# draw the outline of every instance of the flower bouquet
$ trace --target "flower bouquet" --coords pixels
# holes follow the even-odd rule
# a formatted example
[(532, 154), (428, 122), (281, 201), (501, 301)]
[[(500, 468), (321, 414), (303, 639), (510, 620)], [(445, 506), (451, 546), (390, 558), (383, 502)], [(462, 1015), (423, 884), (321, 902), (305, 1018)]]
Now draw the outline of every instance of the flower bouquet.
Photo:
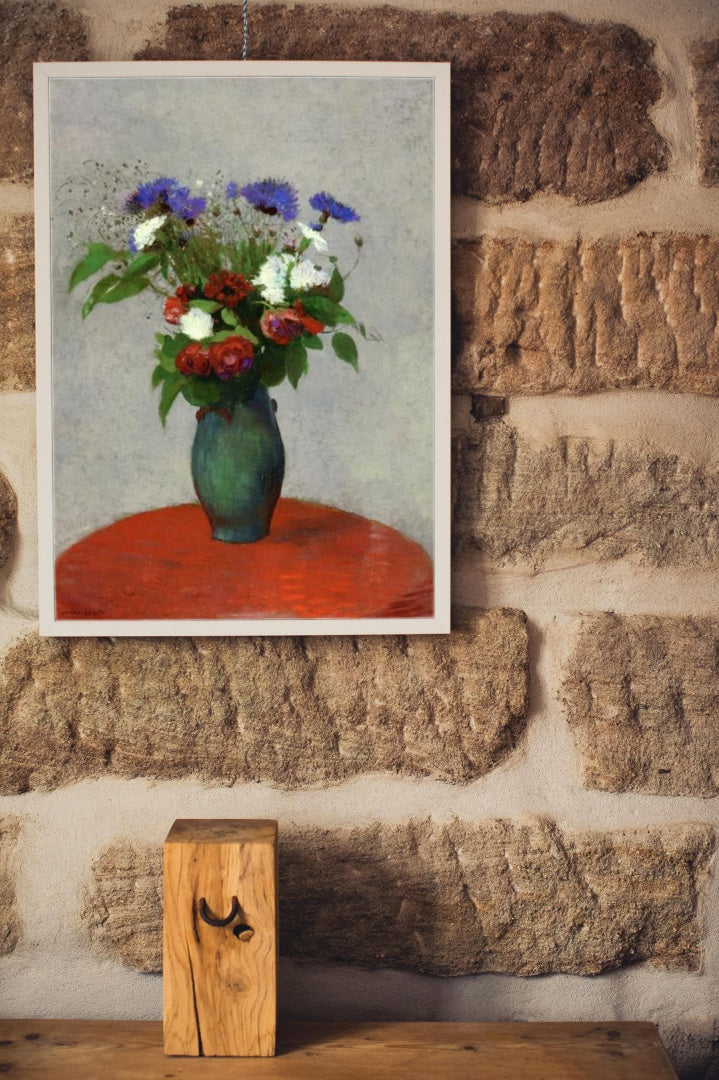
[[(308, 222), (299, 221), (299, 198), (293, 185), (283, 180), (266, 179), (242, 186), (221, 180), (209, 194), (195, 194), (172, 178), (157, 178), (124, 196), (103, 240), (87, 244), (87, 252), (71, 272), (69, 290), (105, 270), (86, 297), (81, 311), (84, 319), (97, 305), (117, 303), (150, 289), (162, 299), (162, 312), (170, 332), (157, 332), (152, 386), (160, 389), (159, 414), (163, 424), (178, 395), (197, 408), (198, 428), (191, 459), (195, 488), (217, 539), (244, 542), (266, 535), (284, 474), (284, 452), (267, 390), (287, 379), (295, 389), (308, 368), (308, 354), (329, 342), (337, 358), (358, 370), (358, 350), (352, 332), (365, 336), (365, 330), (342, 304), (346, 280), (329, 248), (325, 233), (330, 222), (345, 224), (360, 221), (356, 211), (322, 190), (310, 197)], [(354, 236), (357, 260), (362, 248), (362, 237)]]

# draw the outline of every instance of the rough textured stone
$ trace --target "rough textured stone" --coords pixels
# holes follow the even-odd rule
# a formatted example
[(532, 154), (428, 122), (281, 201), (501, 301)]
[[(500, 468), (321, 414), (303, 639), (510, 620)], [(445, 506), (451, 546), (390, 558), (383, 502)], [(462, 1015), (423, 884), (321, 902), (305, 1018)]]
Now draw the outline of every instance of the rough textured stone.
[(568, 668), (564, 689), (569, 721), (582, 759), (585, 782), (589, 786), (612, 791), (634, 790), (661, 795), (716, 795), (719, 791), (719, 620), (603, 614), (584, 623)]
[(4, 329), (0, 347), (0, 392), (33, 389), (35, 380), (34, 329), (35, 324), (34, 295), (34, 252), (33, 219), (29, 214), (16, 217), (0, 217), (0, 272), (2, 276), (2, 288), (0, 292), (0, 321)]
[(144, 972), (162, 971), (162, 851), (148, 846), (135, 846), (128, 842), (121, 841), (104, 850), (93, 864), (91, 884), (86, 891), (82, 917), (89, 927), (92, 939), (99, 946), (129, 966)]
[(626, 387), (656, 388), (710, 394), (719, 393), (719, 237), (660, 234), (571, 243), (508, 238), (485, 238), (478, 242), (458, 242), (454, 249), (453, 276), (456, 347), (454, 385), (458, 391), (535, 394), (557, 391), (587, 392)]
[(31, 4), (7, 0), (3, 3), (0, 27), (0, 178), (20, 181), (32, 179), (33, 169), (32, 62), (89, 60), (83, 21), (78, 14), (54, 2), (35, 2)]
[(487, 421), (455, 440), (453, 477), (454, 529), (457, 548), (476, 547), (492, 562), (528, 561), (536, 568), (555, 557), (581, 554), (588, 560), (608, 560), (631, 556), (649, 566), (696, 566), (707, 568), (719, 565), (719, 472), (659, 451), (648, 445), (565, 436), (534, 445), (524, 440), (504, 421)]
[(660, 1027), (661, 1037), (680, 1080), (719, 1080), (719, 1022), (704, 1016), (702, 1023), (693, 1024), (686, 1020), (681, 1028), (672, 1028)]
[(4, 566), (12, 555), (16, 532), (17, 518), (17, 498), (11, 486), (5, 477), (0, 472), (0, 567)]
[[(530, 975), (555, 972), (594, 973), (645, 960), (662, 967), (697, 970), (701, 959), (697, 904), (714, 838), (708, 828), (692, 826), (608, 833), (564, 831), (545, 818), (439, 825), (427, 820), (396, 826), (378, 825), (346, 831), (280, 829), (280, 914), (281, 954), (317, 963), (348, 964), (369, 968), (401, 968), (438, 975), (502, 972)], [(161, 968), (160, 852), (120, 844), (105, 851), (94, 865), (84, 913), (96, 946), (145, 971)]]
[(697, 125), (697, 152), (700, 180), (708, 186), (716, 186), (719, 182), (719, 39), (697, 42), (690, 51), (694, 77), (694, 101)]
[[(554, 13), (534, 16), (505, 13), (483, 16), (420, 12), (389, 7), (343, 10), (329, 6), (268, 4), (256, 7), (251, 16), (249, 55), (253, 59), (452, 61), (452, 130), (454, 184), (458, 191), (490, 201), (525, 200), (540, 191), (559, 193), (584, 203), (619, 195), (652, 172), (666, 168), (669, 150), (649, 119), (648, 110), (661, 94), (661, 80), (650, 63), (652, 45), (626, 26), (606, 23), (581, 24)], [(242, 19), (238, 5), (192, 6), (174, 7), (168, 14), (165, 44), (149, 46), (138, 59), (234, 59), (242, 56)]]
[(527, 642), (525, 618), (521, 611), (457, 612), (451, 636), (280, 639), (76, 640), (24, 639), (13, 646), (0, 668), (0, 790), (18, 792), (106, 774), (174, 778), (195, 774), (207, 781), (269, 780), (288, 787), (337, 781), (365, 772), (386, 771), (465, 782), (487, 772), (510, 752), (524, 728), (527, 692)]
[(14, 865), (15, 850), (19, 833), (19, 824), (16, 818), (0, 817), (0, 955), (7, 955), (13, 951), (19, 939), (20, 931), (19, 918), (16, 908)]

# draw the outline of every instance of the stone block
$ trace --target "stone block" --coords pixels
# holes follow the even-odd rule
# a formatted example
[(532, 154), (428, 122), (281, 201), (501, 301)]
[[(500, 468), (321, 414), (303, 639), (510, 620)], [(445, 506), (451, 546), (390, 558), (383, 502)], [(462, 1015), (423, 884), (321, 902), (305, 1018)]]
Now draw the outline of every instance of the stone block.
[(5, 816), (0, 819), (0, 955), (7, 955), (15, 949), (20, 936), (20, 922), (16, 902), (15, 879), (16, 848), (20, 829), (17, 818)]
[(86, 893), (82, 917), (88, 924), (93, 941), (102, 949), (129, 966), (143, 972), (158, 972), (162, 970), (162, 915), (163, 861), (162, 850), (121, 841), (104, 850), (92, 866), (91, 884)]
[(680, 1027), (669, 1028), (664, 1025), (660, 1026), (660, 1033), (668, 1054), (680, 1080), (719, 1080), (719, 1022), (705, 1014), (699, 1020), (692, 1022), (691, 1016), (683, 1016)]
[(481, 776), (507, 757), (524, 730), (527, 702), (527, 636), (524, 614), (516, 611), (464, 610), (456, 613), (451, 636), (335, 638), (139, 639), (22, 639), (13, 645), (0, 666), (0, 788), (5, 793), (52, 787), (104, 775), (169, 779), (195, 775), (208, 782), (269, 781), (288, 788), (337, 782), (362, 773), (382, 771), (462, 782)]
[(0, 216), (0, 268), (3, 284), (0, 294), (0, 319), (4, 328), (4, 333), (0, 342), (0, 392), (34, 389), (35, 382), (35, 311), (33, 219), (31, 215), (20, 215), (16, 217)]
[(478, 242), (457, 242), (453, 254), (453, 276), (456, 360), (453, 381), (456, 391), (506, 394), (585, 393), (631, 387), (709, 394), (719, 394), (719, 238), (714, 236), (657, 234), (567, 243), (487, 236)]
[(697, 142), (697, 164), (701, 182), (708, 186), (716, 186), (719, 182), (719, 38), (696, 42), (690, 51), (694, 79), (693, 96), (696, 120)]
[(716, 722), (719, 711), (719, 621), (713, 619), (663, 616), (626, 616), (604, 613), (584, 621), (567, 668), (564, 691), (568, 718), (581, 759), (586, 786), (608, 791), (638, 791), (651, 794), (716, 796), (719, 791), (719, 733)]
[(32, 62), (69, 61), (89, 60), (83, 19), (78, 13), (55, 2), (34, 2), (30, 5), (19, 0), (10, 0), (2, 4), (2, 28), (0, 35), (0, 179), (15, 181), (30, 181), (33, 175)]
[(17, 497), (8, 480), (0, 472), (0, 567), (4, 566), (12, 556), (16, 536), (17, 518)]
[[(710, 829), (692, 825), (614, 832), (564, 830), (545, 818), (440, 824), (421, 819), (397, 826), (378, 824), (351, 830), (286, 830), (280, 821), (280, 927), (282, 956), (323, 964), (349, 964), (364, 968), (395, 968), (436, 975), (468, 975), (487, 971), (527, 975), (558, 973), (592, 974), (643, 961), (668, 969), (697, 970), (701, 962), (701, 933), (696, 913), (714, 840)], [(134, 848), (122, 842), (104, 851), (94, 864), (83, 913), (97, 949), (147, 972), (161, 969), (161, 852)]]
[[(661, 79), (651, 63), (652, 45), (627, 26), (609, 23), (582, 24), (557, 14), (511, 14), (473, 15), (408, 10), (386, 6), (345, 10), (331, 6), (267, 4), (256, 7), (250, 17), (249, 58), (257, 59), (452, 61), (453, 184), (458, 192), (496, 203), (528, 199), (539, 192), (555, 192), (584, 204), (620, 195), (652, 172), (666, 168), (669, 155), (666, 142), (651, 123), (648, 112), (662, 92)], [(242, 19), (239, 5), (223, 4), (205, 7), (193, 4), (172, 8), (168, 13), (164, 40), (149, 44), (136, 59), (239, 59), (242, 54)]]
[(513, 428), (500, 420), (476, 424), (472, 431), (455, 439), (453, 476), (454, 534), (458, 549), (477, 548), (487, 560), (497, 564), (525, 562), (537, 569), (553, 558), (572, 556), (595, 562), (630, 557), (642, 565), (711, 568), (719, 565), (719, 468), (704, 467), (646, 444), (565, 436), (536, 443), (521, 438)]

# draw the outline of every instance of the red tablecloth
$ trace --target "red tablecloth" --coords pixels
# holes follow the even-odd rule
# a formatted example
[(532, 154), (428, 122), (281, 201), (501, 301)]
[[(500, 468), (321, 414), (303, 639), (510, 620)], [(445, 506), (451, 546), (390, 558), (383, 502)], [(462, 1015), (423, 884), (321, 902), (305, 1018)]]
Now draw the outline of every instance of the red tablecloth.
[(212, 540), (206, 517), (199, 506), (188, 504), (144, 512), (122, 519), (82, 539), (59, 556), (56, 562), (56, 615), (58, 619), (120, 619), (335, 618), (425, 617), (433, 614), (433, 567), (424, 549), (395, 530), (357, 515), (321, 505), (292, 499), (279, 500), (269, 537), (251, 544), (235, 544)]

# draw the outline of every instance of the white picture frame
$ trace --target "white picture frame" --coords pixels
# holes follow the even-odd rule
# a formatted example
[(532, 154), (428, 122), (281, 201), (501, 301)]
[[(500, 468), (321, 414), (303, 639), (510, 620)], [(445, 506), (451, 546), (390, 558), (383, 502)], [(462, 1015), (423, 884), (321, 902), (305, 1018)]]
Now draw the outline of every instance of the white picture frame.
[[(287, 635), (447, 633), (450, 629), (450, 189), (449, 64), (232, 61), (228, 62), (43, 63), (35, 65), (35, 179), (40, 632), (50, 636)], [(140, 158), (147, 162), (146, 178), (171, 177), (188, 186), (212, 184), (217, 170), (241, 183), (282, 176), (304, 192), (326, 190), (361, 209), (359, 225), (337, 222), (340, 248), (361, 255), (343, 301), (365, 325), (357, 374), (324, 351), (310, 354), (310, 373), (296, 386), (274, 388), (288, 461), (282, 498), (295, 504), (328, 506), (342, 512), (326, 526), (320, 574), (312, 523), (286, 537), (235, 545), (216, 540), (199, 573), (177, 556), (166, 581), (159, 577), (149, 539), (131, 552), (116, 523), (147, 514), (193, 505), (187, 435), (193, 410), (180, 400), (164, 428), (151, 416), (158, 399), (150, 384), (155, 333), (163, 332), (161, 297), (135, 297), (80, 317), (91, 279), (68, 293), (68, 274), (111, 217), (124, 214), (123, 170), (137, 178)], [(401, 593), (403, 574), (423, 552), (432, 569), (421, 600)], [(340, 569), (352, 578), (357, 611), (343, 597), (334, 609), (320, 603), (324, 579), (330, 594)], [(251, 586), (247, 565), (263, 569), (262, 609), (255, 594), (244, 610), (238, 601)], [(340, 546), (341, 521), (356, 529), (351, 556)], [(197, 584), (192, 605), (182, 608), (186, 578)], [(293, 588), (273, 596), (273, 582), (290, 574)], [(399, 536), (381, 588), (384, 554), (394, 543)], [(219, 563), (224, 565), (222, 585), (211, 592)], [(370, 589), (377, 587), (380, 601), (371, 607)], [(291, 607), (306, 585), (311, 595)], [(166, 548), (180, 543), (179, 525)], [(272, 540), (275, 562), (264, 562)]]

